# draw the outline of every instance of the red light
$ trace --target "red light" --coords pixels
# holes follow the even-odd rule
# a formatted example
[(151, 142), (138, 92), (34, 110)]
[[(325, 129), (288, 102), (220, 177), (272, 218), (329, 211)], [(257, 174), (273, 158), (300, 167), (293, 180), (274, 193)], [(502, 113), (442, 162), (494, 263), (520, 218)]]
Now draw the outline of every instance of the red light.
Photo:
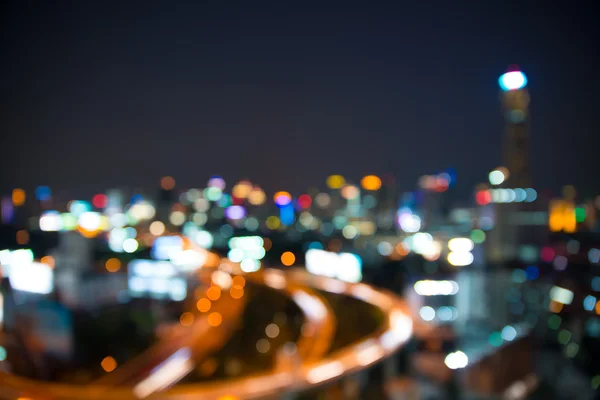
[(547, 262), (552, 262), (555, 256), (555, 252), (552, 248), (548, 247), (544, 247), (541, 251), (541, 257), (542, 261)]
[(96, 194), (92, 199), (92, 204), (97, 208), (105, 208), (107, 204), (108, 200), (107, 196), (104, 194)]
[(234, 196), (231, 197), (232, 201), (232, 205), (243, 205), (244, 199), (238, 198)]
[(476, 201), (478, 205), (486, 205), (490, 203), (492, 199), (491, 200), (491, 195), (489, 191), (485, 190), (481, 190), (476, 193)]
[(306, 194), (304, 194), (298, 197), (298, 204), (301, 208), (305, 209), (310, 207), (312, 203), (312, 200), (310, 196)]

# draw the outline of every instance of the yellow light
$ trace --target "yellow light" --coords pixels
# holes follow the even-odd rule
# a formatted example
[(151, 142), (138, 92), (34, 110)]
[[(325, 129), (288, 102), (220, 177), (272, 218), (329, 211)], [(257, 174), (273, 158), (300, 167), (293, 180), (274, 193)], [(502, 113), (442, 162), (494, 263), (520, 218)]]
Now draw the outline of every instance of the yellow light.
[(207, 320), (210, 326), (215, 327), (219, 326), (222, 322), (222, 318), (221, 314), (217, 312), (210, 313)]
[(236, 299), (242, 298), (244, 294), (244, 290), (242, 287), (238, 286), (232, 286), (230, 290), (230, 294), (231, 298)]
[(217, 286), (212, 286), (207, 290), (206, 295), (210, 300), (215, 301), (219, 299), (221, 295), (221, 289)]
[(368, 175), (364, 177), (363, 177), (361, 181), (361, 185), (365, 190), (369, 190), (374, 191), (379, 190), (381, 187), (382, 183), (380, 178), (374, 175)]
[(553, 300), (551, 300), (549, 306), (549, 310), (554, 313), (559, 313), (561, 312), (563, 308), (563, 304), (555, 301)]
[(106, 270), (109, 272), (115, 272), (119, 271), (121, 267), (121, 263), (119, 259), (115, 258), (111, 258), (106, 261), (105, 266)]
[(227, 395), (223, 396), (222, 396), (217, 400), (239, 400), (239, 397), (231, 395)]
[(161, 188), (164, 190), (172, 190), (175, 186), (176, 183), (174, 179), (170, 176), (166, 176), (161, 179)]
[(185, 312), (181, 314), (180, 319), (180, 324), (183, 326), (190, 326), (193, 324), (194, 320), (195, 319), (193, 314), (189, 312)]
[(28, 230), (20, 230), (16, 232), (16, 240), (17, 244), (22, 245), (26, 245), (29, 241), (29, 233), (26, 231)]
[(280, 225), (280, 221), (278, 217), (276, 216), (269, 216), (266, 220), (266, 226), (271, 230), (276, 230)]
[(294, 254), (288, 250), (281, 255), (281, 263), (286, 266), (290, 266), (294, 264), (296, 258)]
[(348, 200), (356, 199), (360, 194), (360, 193), (359, 189), (355, 186), (351, 185), (345, 185), (341, 191), (341, 193), (342, 197)]
[(20, 206), (24, 204), (26, 199), (26, 194), (24, 190), (19, 188), (17, 188), (13, 190), (12, 195), (12, 201), (14, 206)]
[(262, 189), (258, 188), (254, 188), (249, 194), (248, 197), (248, 201), (253, 205), (260, 205), (264, 203), (266, 199), (266, 195)]
[(50, 256), (45, 256), (41, 258), (40, 262), (47, 265), (51, 268), (54, 268), (55, 266), (55, 261), (54, 257)]
[(596, 304), (595, 309), (597, 315), (600, 315), (600, 302), (599, 300)]
[(117, 365), (116, 361), (113, 357), (109, 356), (108, 356), (103, 359), (101, 363), (101, 367), (107, 372), (111, 372), (116, 369)]
[(243, 288), (245, 287), (246, 281), (244, 277), (240, 275), (237, 275), (232, 278), (232, 286), (235, 287)]
[(210, 310), (211, 306), (211, 302), (209, 299), (205, 298), (201, 298), (196, 304), (198, 311), (203, 312), (207, 312)]
[(232, 189), (232, 195), (237, 198), (242, 199), (244, 199), (248, 197), (252, 192), (253, 188), (251, 183), (247, 181), (241, 181), (235, 185)]
[(155, 236), (159, 236), (163, 234), (165, 231), (165, 225), (160, 221), (154, 221), (150, 224), (149, 229), (150, 233)]
[(332, 175), (328, 177), (326, 181), (326, 185), (331, 189), (340, 189), (345, 183), (346, 182), (344, 177), (340, 175)]

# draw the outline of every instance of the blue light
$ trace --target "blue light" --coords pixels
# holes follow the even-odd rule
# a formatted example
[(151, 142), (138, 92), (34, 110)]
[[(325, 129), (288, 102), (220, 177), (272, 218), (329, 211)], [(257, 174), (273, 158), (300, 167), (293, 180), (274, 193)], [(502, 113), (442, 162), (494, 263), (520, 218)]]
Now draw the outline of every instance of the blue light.
[(51, 191), (49, 187), (47, 186), (41, 186), (37, 187), (35, 192), (36, 194), (36, 198), (40, 201), (45, 201), (50, 199), (51, 195)]
[(293, 224), (295, 218), (293, 205), (291, 203), (288, 203), (288, 204), (280, 207), (280, 220), (282, 224), (288, 226), (292, 224)]
[(528, 279), (530, 280), (534, 280), (538, 278), (539, 276), (539, 269), (535, 266), (528, 266), (526, 269), (526, 274)]
[(525, 87), (527, 83), (527, 79), (525, 75), (520, 71), (510, 71), (500, 76), (498, 81), (500, 86), (502, 90), (507, 91), (516, 90), (521, 89)]
[(136, 194), (132, 196), (130, 200), (130, 204), (135, 204), (143, 201), (144, 200), (143, 196), (139, 194)]

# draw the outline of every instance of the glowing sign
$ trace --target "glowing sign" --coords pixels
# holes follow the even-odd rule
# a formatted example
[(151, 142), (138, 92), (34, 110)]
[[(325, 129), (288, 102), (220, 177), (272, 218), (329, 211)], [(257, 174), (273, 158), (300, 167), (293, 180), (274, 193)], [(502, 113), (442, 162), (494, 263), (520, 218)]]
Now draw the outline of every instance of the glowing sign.
[(151, 257), (157, 260), (167, 260), (179, 253), (183, 251), (183, 241), (181, 237), (177, 236), (160, 236), (155, 239), (151, 252)]
[(149, 296), (155, 298), (170, 298), (171, 300), (178, 301), (185, 299), (187, 292), (187, 285), (184, 277), (179, 277), (177, 269), (169, 262), (139, 259), (131, 261), (128, 266), (128, 284), (129, 292), (132, 297), (140, 297)]
[(526, 86), (527, 82), (526, 76), (520, 71), (512, 71), (501, 75), (498, 82), (502, 90), (507, 91), (516, 90), (521, 89)]
[(339, 279), (348, 282), (359, 282), (362, 278), (362, 261), (360, 257), (354, 254), (348, 253), (335, 253), (317, 249), (309, 249), (306, 253), (306, 268), (310, 273)]
[(53, 288), (53, 270), (49, 265), (36, 262), (29, 262), (31, 263), (20, 264), (13, 264), (10, 270), (9, 279), (11, 286), (16, 290), (40, 294), (48, 294), (52, 292)]

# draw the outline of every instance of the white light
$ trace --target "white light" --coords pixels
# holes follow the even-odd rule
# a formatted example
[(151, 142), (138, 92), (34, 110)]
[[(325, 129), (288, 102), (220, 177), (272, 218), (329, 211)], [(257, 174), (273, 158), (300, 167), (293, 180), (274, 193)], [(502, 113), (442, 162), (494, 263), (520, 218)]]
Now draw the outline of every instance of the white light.
[(241, 261), (240, 266), (243, 272), (249, 273), (257, 271), (260, 269), (260, 261), (252, 259), (246, 258)]
[(498, 185), (504, 182), (505, 178), (505, 176), (503, 172), (499, 170), (494, 170), (489, 173), (489, 182), (493, 185)]
[(454, 281), (449, 281), (445, 280), (441, 281), (426, 280), (422, 280), (415, 283), (413, 288), (417, 294), (424, 296), (454, 295), (458, 293), (459, 289), (459, 285)]
[(294, 301), (302, 311), (306, 315), (309, 320), (317, 320), (322, 321), (325, 317), (327, 315), (327, 311), (326, 307), (320, 299), (307, 293), (303, 291), (298, 290), (293, 293), (292, 297)]
[(154, 221), (150, 224), (149, 229), (150, 233), (155, 236), (159, 236), (163, 234), (165, 232), (165, 228), (164, 224), (160, 221)]
[(474, 249), (474, 244), (472, 240), (468, 238), (454, 238), (448, 241), (448, 249), (454, 252), (469, 252)]
[(48, 265), (37, 262), (32, 262), (25, 264), (16, 264), (13, 259), (13, 264), (10, 271), (9, 280), (12, 287), (16, 290), (40, 294), (48, 294), (52, 292), (53, 288), (53, 270)]
[(244, 251), (238, 248), (232, 248), (228, 253), (228, 258), (233, 262), (241, 262), (244, 258), (245, 254)]
[(310, 370), (307, 375), (307, 381), (311, 384), (316, 384), (336, 377), (340, 375), (344, 372), (343, 364), (338, 361), (334, 361), (315, 367)]
[(136, 251), (137, 250), (139, 246), (138, 242), (134, 239), (133, 238), (129, 238), (125, 240), (124, 239), (122, 246), (123, 246), (123, 250), (128, 253), (132, 253)]
[(465, 368), (468, 364), (468, 358), (465, 353), (461, 351), (457, 351), (447, 355), (444, 361), (447, 367), (453, 370), (456, 369)]
[(198, 251), (189, 249), (180, 252), (176, 252), (171, 258), (171, 262), (185, 271), (190, 271), (198, 269), (204, 265), (208, 257), (207, 251)]
[(450, 264), (454, 266), (466, 266), (472, 264), (474, 260), (474, 257), (472, 253), (468, 252), (451, 252), (450, 254), (449, 252), (447, 259)]
[(155, 239), (152, 249), (151, 254), (152, 258), (159, 260), (167, 260), (174, 254), (183, 250), (183, 241), (181, 237), (177, 236), (160, 236)]
[(109, 221), (111, 226), (120, 228), (124, 227), (127, 223), (127, 218), (125, 214), (121, 213), (115, 213), (109, 217)]
[(550, 298), (555, 301), (566, 305), (571, 304), (572, 301), (574, 296), (574, 293), (570, 290), (556, 286), (554, 286), (550, 291)]
[(421, 228), (421, 218), (418, 216), (408, 212), (401, 212), (398, 218), (398, 221), (401, 229), (405, 232), (409, 233), (413, 233), (418, 232)]
[(359, 345), (355, 351), (357, 360), (360, 365), (365, 366), (370, 364), (378, 360), (384, 356), (383, 349), (379, 345), (377, 341), (373, 339), (370, 339), (365, 342)]
[(170, 216), (169, 220), (173, 225), (177, 226), (181, 226), (185, 222), (186, 218), (185, 214), (183, 212), (179, 211), (173, 211)]
[(78, 223), (79, 226), (87, 231), (93, 231), (97, 230), (100, 226), (101, 221), (99, 213), (95, 212), (84, 212), (79, 216)]
[(436, 314), (434, 309), (433, 308), (428, 306), (425, 306), (420, 309), (419, 313), (421, 317), (424, 321), (432, 321), (435, 317)]
[(393, 247), (389, 242), (383, 241), (384, 242), (380, 242), (377, 246), (378, 253), (383, 256), (388, 256), (392, 253)]
[(449, 321), (453, 320), (454, 315), (453, 310), (449, 307), (445, 306), (438, 308), (437, 314), (438, 318), (442, 321)]
[(342, 253), (338, 254), (318, 249), (309, 249), (305, 255), (306, 267), (309, 272), (313, 274), (336, 278), (348, 282), (359, 282), (362, 278), (362, 262), (361, 258), (354, 254), (348, 253)]
[(132, 217), (137, 220), (147, 220), (153, 218), (156, 212), (155, 208), (149, 203), (145, 202), (141, 202), (133, 205), (129, 208), (128, 214)]
[(40, 230), (45, 231), (58, 231), (62, 229), (63, 224), (62, 219), (60, 215), (57, 211), (45, 211), (40, 217), (39, 224)]
[(217, 270), (212, 273), (211, 277), (212, 283), (224, 289), (228, 289), (231, 287), (232, 283), (232, 279), (231, 275), (225, 272), (220, 270)]
[(286, 287), (287, 283), (285, 276), (281, 271), (274, 270), (270, 270), (265, 272), (264, 277), (264, 283), (268, 286), (275, 289), (281, 290)]
[(502, 329), (501, 334), (502, 338), (507, 341), (513, 341), (517, 336), (517, 332), (515, 328), (509, 325), (507, 325)]
[(198, 245), (206, 249), (212, 248), (214, 241), (213, 235), (206, 231), (198, 231), (195, 236), (195, 240)]
[(527, 79), (524, 74), (520, 71), (510, 71), (500, 76), (499, 80), (499, 84), (501, 88), (505, 91), (521, 89), (527, 85)]
[(136, 385), (133, 389), (134, 394), (139, 398), (144, 398), (157, 391), (159, 391), (173, 384), (189, 373), (193, 369), (194, 364), (191, 360), (191, 352), (189, 348), (182, 348), (172, 355), (164, 362), (152, 370), (149, 376)]
[(31, 264), (33, 261), (34, 257), (33, 252), (29, 249), (20, 249), (12, 252), (12, 255), (11, 264), (15, 266), (22, 265)]

